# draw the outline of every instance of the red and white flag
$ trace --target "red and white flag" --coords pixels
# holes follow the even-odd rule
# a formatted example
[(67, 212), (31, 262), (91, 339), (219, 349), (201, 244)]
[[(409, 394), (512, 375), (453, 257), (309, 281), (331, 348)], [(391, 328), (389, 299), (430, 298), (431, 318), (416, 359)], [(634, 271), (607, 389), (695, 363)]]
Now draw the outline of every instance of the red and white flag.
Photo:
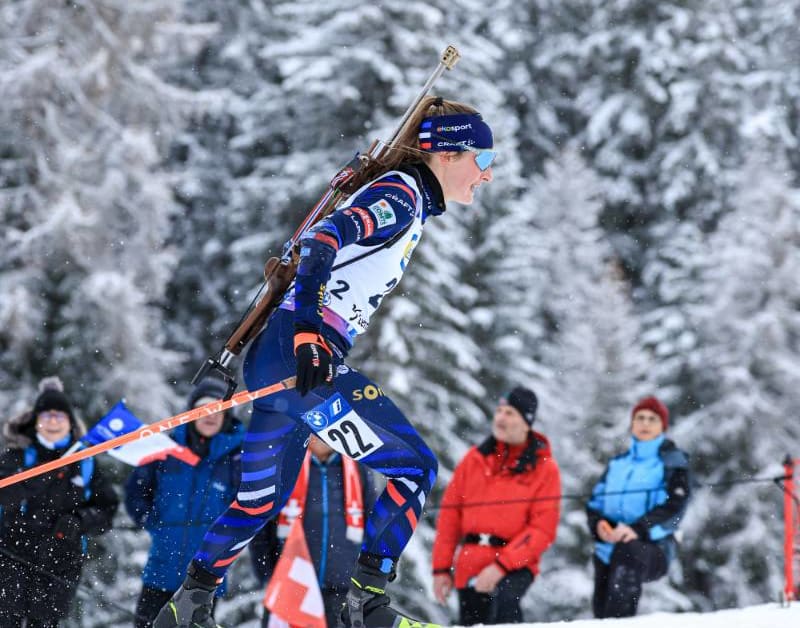
[(269, 625), (272, 628), (326, 628), (326, 622), (324, 605), (316, 574), (302, 528), (302, 517), (298, 517), (293, 523), (282, 552), (265, 592), (263, 604), (271, 613)]

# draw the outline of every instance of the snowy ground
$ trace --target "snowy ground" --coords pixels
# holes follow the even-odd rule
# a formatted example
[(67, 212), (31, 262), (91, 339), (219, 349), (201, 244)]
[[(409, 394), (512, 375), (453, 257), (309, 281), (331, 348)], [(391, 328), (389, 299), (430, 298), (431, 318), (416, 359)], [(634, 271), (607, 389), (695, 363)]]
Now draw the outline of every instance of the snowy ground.
[[(782, 608), (776, 604), (759, 606), (721, 611), (710, 613), (682, 613), (678, 614), (660, 613), (639, 616), (634, 618), (609, 620), (578, 620), (571, 622), (537, 623), (527, 624), (528, 628), (538, 628), (546, 626), (552, 628), (560, 626), (572, 628), (743, 628), (800, 628), (800, 604), (795, 604), (789, 608)], [(518, 624), (515, 628), (521, 628)]]
[[(725, 610), (712, 613), (657, 613), (625, 619), (587, 620), (565, 621), (559, 622), (506, 625), (505, 628), (641, 628), (800, 628), (800, 603), (796, 603), (788, 608), (781, 608), (777, 603), (738, 609)], [(258, 622), (249, 622), (239, 628), (259, 628)], [(494, 628), (504, 628), (502, 625)]]

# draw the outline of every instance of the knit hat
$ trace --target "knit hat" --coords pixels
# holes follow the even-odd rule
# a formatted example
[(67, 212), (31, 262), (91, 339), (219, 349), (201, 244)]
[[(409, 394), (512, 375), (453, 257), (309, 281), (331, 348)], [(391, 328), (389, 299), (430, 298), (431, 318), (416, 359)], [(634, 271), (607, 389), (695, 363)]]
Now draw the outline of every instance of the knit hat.
[(40, 393), (33, 406), (32, 413), (33, 417), (37, 417), (41, 412), (48, 411), (61, 411), (68, 415), (71, 423), (75, 425), (75, 418), (72, 406), (69, 400), (63, 391), (63, 382), (56, 376), (43, 378), (39, 385), (39, 389)]
[[(187, 401), (187, 409), (190, 410), (200, 405), (214, 401), (218, 401), (223, 399), (227, 392), (227, 384), (218, 378), (208, 377), (199, 382), (192, 390), (189, 395)], [(230, 431), (233, 425), (234, 416), (230, 410), (224, 412), (224, 420), (220, 432), (226, 432)], [(194, 423), (191, 423), (192, 429), (196, 429)]]
[(529, 426), (532, 426), (535, 419), (538, 406), (538, 400), (536, 394), (531, 390), (521, 386), (517, 386), (501, 399), (501, 403), (505, 403), (513, 407), (518, 411)]
[(648, 410), (653, 412), (659, 416), (661, 420), (663, 429), (665, 432), (668, 428), (669, 424), (669, 410), (661, 401), (654, 396), (649, 396), (640, 400), (634, 407), (631, 413), (631, 419), (640, 410)]
[(223, 381), (215, 378), (205, 378), (198, 383), (191, 391), (187, 400), (187, 408), (192, 409), (198, 405), (198, 401), (205, 397), (215, 400), (219, 400), (223, 399), (227, 391), (227, 386)]

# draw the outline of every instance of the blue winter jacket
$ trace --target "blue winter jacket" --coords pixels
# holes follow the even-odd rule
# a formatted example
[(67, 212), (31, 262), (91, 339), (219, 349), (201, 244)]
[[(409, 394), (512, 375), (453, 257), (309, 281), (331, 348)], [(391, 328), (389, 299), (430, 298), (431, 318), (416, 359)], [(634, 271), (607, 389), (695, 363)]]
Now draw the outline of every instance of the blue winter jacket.
[[(185, 578), (187, 566), (209, 527), (234, 499), (240, 478), (240, 449), (245, 430), (239, 420), (234, 420), (231, 430), (219, 433), (210, 440), (208, 454), (193, 467), (175, 458), (171, 457), (136, 468), (131, 474), (126, 485), (126, 508), (134, 522), (148, 530), (152, 540), (148, 560), (142, 576), (143, 583), (147, 586), (165, 591), (176, 591)], [(186, 446), (188, 425), (182, 425), (172, 433), (172, 439)], [(218, 595), (223, 595), (225, 588), (224, 584), (216, 590)]]
[(600, 540), (596, 532), (598, 522), (605, 518), (613, 527), (618, 523), (625, 523), (635, 530), (641, 540), (655, 542), (661, 546), (669, 560), (674, 556), (675, 550), (674, 534), (686, 509), (690, 495), (688, 460), (686, 454), (662, 434), (653, 440), (640, 441), (632, 437), (630, 450), (611, 459), (601, 479), (595, 487), (587, 507), (588, 522), (591, 532), (596, 541), (595, 553), (599, 559), (608, 564), (615, 545)]

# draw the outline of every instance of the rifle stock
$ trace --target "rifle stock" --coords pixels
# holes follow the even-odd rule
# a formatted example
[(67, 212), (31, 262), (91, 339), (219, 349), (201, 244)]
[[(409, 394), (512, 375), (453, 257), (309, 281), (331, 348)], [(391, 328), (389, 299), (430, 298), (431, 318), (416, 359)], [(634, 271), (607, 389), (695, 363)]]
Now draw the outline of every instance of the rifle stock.
[(264, 268), (265, 287), (261, 298), (248, 313), (226, 342), (224, 349), (237, 356), (249, 342), (255, 337), (282, 299), (285, 293), (295, 276), (297, 264), (295, 256), (293, 255), (288, 259), (273, 257), (269, 258)]

